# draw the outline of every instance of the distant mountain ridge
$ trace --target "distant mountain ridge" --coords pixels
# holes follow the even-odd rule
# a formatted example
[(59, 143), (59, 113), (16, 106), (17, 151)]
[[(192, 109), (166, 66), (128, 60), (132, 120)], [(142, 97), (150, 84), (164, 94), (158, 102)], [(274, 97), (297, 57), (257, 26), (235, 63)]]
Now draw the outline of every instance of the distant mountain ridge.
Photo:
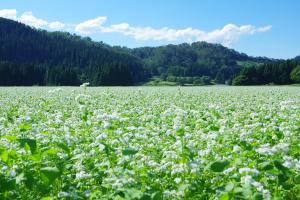
[(300, 55), (298, 56), (297, 56), (293, 59), (295, 60), (299, 62), (300, 62)]
[(0, 85), (77, 85), (83, 82), (89, 82), (93, 85), (134, 85), (149, 81), (153, 77), (160, 77), (165, 80), (175, 78), (185, 77), (190, 79), (203, 77), (222, 84), (232, 79), (238, 75), (243, 68), (251, 66), (257, 66), (276, 62), (279, 60), (261, 57), (252, 57), (247, 55), (225, 47), (219, 44), (212, 44), (205, 42), (197, 42), (190, 44), (185, 43), (177, 45), (170, 45), (155, 47), (128, 48), (108, 45), (101, 42), (94, 42), (88, 37), (82, 37), (72, 34), (64, 32), (50, 32), (43, 30), (38, 30), (12, 20), (0, 18)]
[(169, 75), (185, 77), (201, 76), (208, 76), (216, 80), (217, 83), (225, 83), (225, 81), (231, 79), (238, 74), (241, 69), (249, 64), (254, 65), (259, 65), (259, 64), (275, 62), (277, 60), (260, 57), (251, 57), (243, 53), (240, 53), (232, 49), (229, 49), (219, 44), (212, 44), (205, 42), (194, 42), (196, 43), (189, 44), (185, 43), (177, 45), (169, 45), (157, 47), (144, 47), (132, 49), (127, 49), (130, 53), (140, 58), (144, 64), (144, 67), (151, 72), (151, 75), (162, 75), (167, 76)]

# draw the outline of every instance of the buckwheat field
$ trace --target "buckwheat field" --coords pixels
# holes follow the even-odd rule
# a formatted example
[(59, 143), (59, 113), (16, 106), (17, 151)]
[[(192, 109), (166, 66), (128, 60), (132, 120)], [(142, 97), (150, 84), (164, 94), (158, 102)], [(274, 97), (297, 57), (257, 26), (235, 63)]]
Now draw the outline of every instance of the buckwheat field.
[(251, 87), (113, 87), (84, 87), (36, 87), (0, 88), (0, 199), (41, 199), (45, 200), (58, 199), (222, 199), (300, 199), (300, 88), (291, 86)]

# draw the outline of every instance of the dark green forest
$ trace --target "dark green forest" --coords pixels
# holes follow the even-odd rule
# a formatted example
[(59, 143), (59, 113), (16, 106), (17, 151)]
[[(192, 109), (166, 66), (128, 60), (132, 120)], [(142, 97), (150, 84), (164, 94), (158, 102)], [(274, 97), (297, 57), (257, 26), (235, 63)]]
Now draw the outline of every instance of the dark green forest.
[(259, 85), (272, 84), (281, 85), (290, 84), (298, 82), (300, 82), (299, 77), (300, 79), (300, 74), (296, 75), (296, 71), (299, 71), (299, 67), (300, 67), (296, 61), (288, 60), (287, 61), (283, 61), (270, 64), (265, 64), (258, 66), (253, 66), (245, 68), (243, 68), (238, 76), (233, 79), (232, 84), (235, 85)]
[(261, 57), (252, 57), (217, 44), (212, 44), (204, 42), (197, 42), (190, 44), (171, 45), (156, 47), (146, 47), (130, 49), (125, 47), (110, 46), (101, 42), (94, 42), (88, 37), (83, 37), (65, 32), (51, 32), (35, 29), (12, 20), (0, 18), (0, 85), (6, 86), (55, 85), (79, 85), (84, 82), (88, 82), (92, 85), (115, 86), (141, 85), (147, 83), (171, 83), (175, 85), (198, 85), (217, 84), (250, 85), (273, 84), (290, 84), (300, 82), (299, 77), (300, 69), (299, 65), (300, 57), (290, 60), (278, 60)]
[(141, 82), (147, 78), (147, 74), (143, 68), (141, 61), (134, 56), (123, 52), (118, 52), (111, 47), (101, 42), (94, 42), (89, 38), (83, 38), (79, 36), (63, 32), (49, 32), (42, 30), (37, 30), (20, 23), (11, 20), (0, 18), (0, 85), (77, 85), (83, 82), (89, 82), (93, 85), (131, 85), (137, 82)]

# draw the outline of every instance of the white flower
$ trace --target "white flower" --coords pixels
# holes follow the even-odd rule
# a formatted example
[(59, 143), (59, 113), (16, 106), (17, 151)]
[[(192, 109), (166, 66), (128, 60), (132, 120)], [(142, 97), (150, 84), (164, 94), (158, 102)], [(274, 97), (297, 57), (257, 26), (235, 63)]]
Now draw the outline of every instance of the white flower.
[(171, 175), (174, 175), (182, 173), (185, 171), (185, 165), (183, 164), (174, 164), (172, 167)]
[(105, 145), (104, 145), (100, 143), (99, 145), (99, 149), (100, 151), (104, 151), (105, 149)]
[(241, 177), (241, 183), (247, 185), (251, 185), (251, 184), (253, 181), (252, 177), (248, 175)]
[(273, 150), (277, 152), (281, 151), (287, 153), (289, 150), (289, 144), (285, 143), (280, 143), (276, 145), (273, 147)]
[(256, 149), (256, 152), (263, 155), (270, 155), (270, 156), (274, 154), (274, 150), (268, 146), (270, 145), (268, 144), (261, 146), (260, 148)]
[(62, 91), (62, 89), (60, 88), (56, 88), (52, 90), (49, 90), (48, 93), (51, 94), (57, 93)]
[(108, 121), (104, 121), (103, 126), (104, 129), (106, 129), (110, 128), (110, 123)]
[(80, 171), (79, 173), (76, 173), (76, 179), (80, 180), (81, 179), (89, 178), (92, 176), (84, 171)]
[(174, 181), (177, 185), (178, 184), (181, 182), (181, 178), (178, 177), (174, 179)]
[(237, 168), (234, 167), (230, 167), (232, 168), (229, 168), (223, 171), (224, 174), (228, 174), (235, 170)]
[(270, 200), (271, 199), (271, 195), (269, 191), (267, 189), (263, 189), (262, 194), (263, 192), (263, 198), (266, 200)]
[(256, 152), (263, 155), (267, 155), (271, 156), (279, 152), (287, 153), (289, 150), (289, 144), (283, 143), (278, 143), (280, 144), (275, 145), (272, 147), (269, 146), (269, 144), (262, 145), (260, 148), (256, 149)]
[(85, 88), (91, 84), (89, 82), (85, 82), (87, 83), (83, 83), (83, 84), (79, 86)]
[(80, 94), (75, 97), (75, 101), (80, 104), (84, 104), (89, 100), (91, 96), (89, 95), (84, 94)]
[(260, 172), (256, 169), (246, 168), (240, 168), (239, 171), (240, 174), (246, 173), (249, 174), (258, 175), (259, 173)]
[(236, 144), (233, 148), (233, 152), (239, 152), (241, 149), (241, 147), (237, 145)]
[(71, 196), (68, 192), (64, 192), (62, 191), (58, 193), (58, 197), (60, 198), (65, 197), (70, 197)]

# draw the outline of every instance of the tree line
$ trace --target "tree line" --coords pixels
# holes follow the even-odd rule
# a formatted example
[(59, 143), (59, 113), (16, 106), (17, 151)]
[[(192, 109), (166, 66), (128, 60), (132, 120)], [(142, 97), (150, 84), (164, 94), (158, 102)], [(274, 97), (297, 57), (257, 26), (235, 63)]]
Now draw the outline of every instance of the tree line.
[(82, 37), (65, 32), (50, 32), (33, 28), (12, 20), (0, 18), (0, 85), (29, 85), (78, 85), (84, 82), (89, 82), (93, 86), (102, 85), (134, 85), (146, 83), (154, 77), (163, 82), (171, 82), (182, 85), (187, 84), (198, 85), (213, 84), (255, 85), (272, 83), (277, 84), (288, 84), (298, 82), (299, 73), (297, 59), (288, 61), (277, 60), (261, 57), (251, 57), (220, 45), (203, 42), (196, 42), (191, 44), (169, 45), (157, 47), (146, 47), (130, 49), (125, 47), (113, 47), (101, 42), (94, 42), (88, 37)]
[(139, 82), (145, 79), (147, 75), (143, 69), (142, 65), (139, 59), (129, 53), (123, 52), (119, 52), (111, 47), (101, 42), (94, 42), (88, 37), (82, 37), (65, 32), (49, 32), (42, 30), (38, 30), (17, 22), (8, 19), (0, 18), (0, 85), (78, 85), (83, 82), (89, 82), (93, 85), (131, 85), (136, 82)]
[(298, 62), (293, 60), (289, 60), (285, 61), (282, 61), (270, 64), (265, 64), (258, 66), (253, 66), (245, 68), (242, 69), (239, 75), (232, 80), (232, 84), (235, 85), (259, 85), (272, 84), (283, 85), (295, 83), (300, 83), (300, 66)]

